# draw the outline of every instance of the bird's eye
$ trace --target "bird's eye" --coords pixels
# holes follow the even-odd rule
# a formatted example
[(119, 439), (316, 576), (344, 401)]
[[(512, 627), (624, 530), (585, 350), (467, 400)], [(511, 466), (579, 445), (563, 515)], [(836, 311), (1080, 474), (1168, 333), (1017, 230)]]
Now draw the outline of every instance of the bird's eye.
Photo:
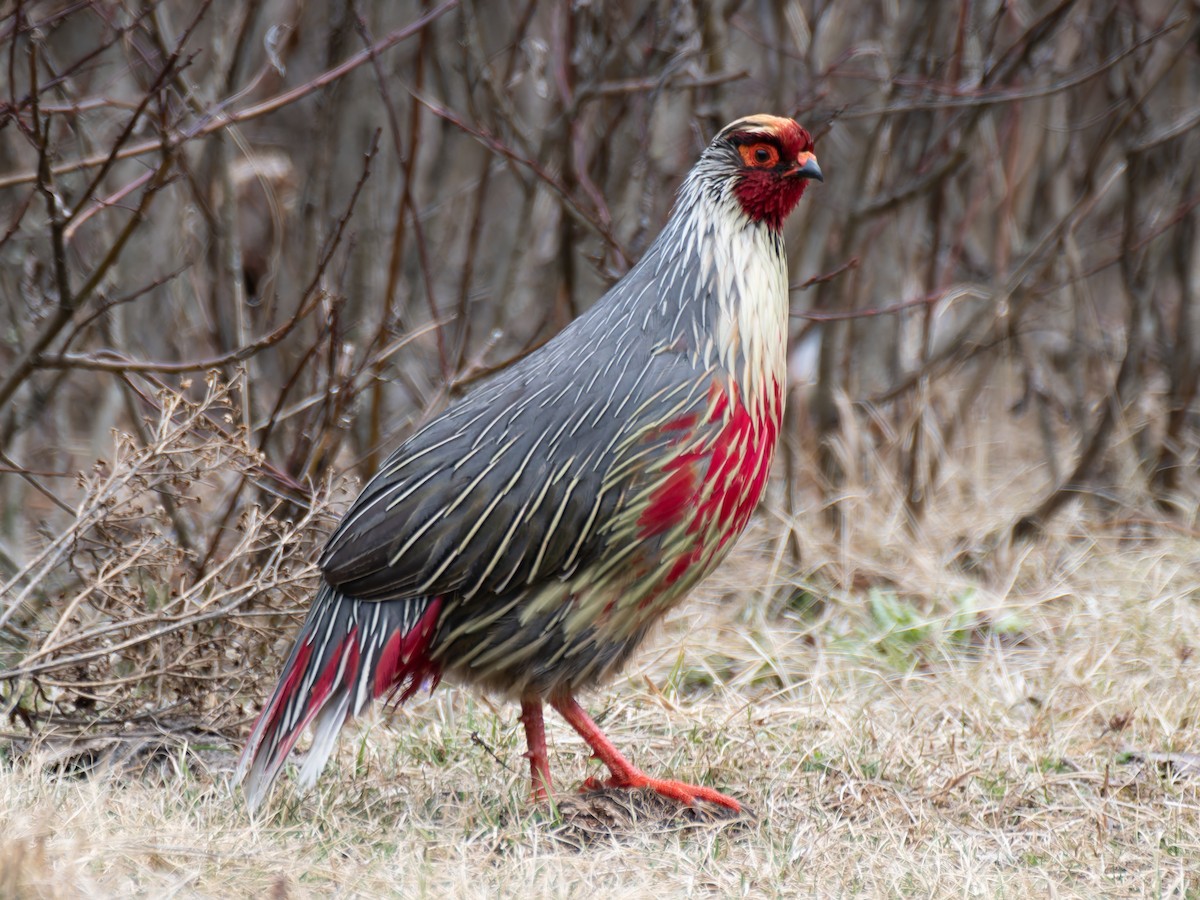
[(739, 149), (744, 165), (760, 168), (770, 168), (775, 166), (779, 160), (778, 150), (769, 143), (756, 143), (742, 146)]

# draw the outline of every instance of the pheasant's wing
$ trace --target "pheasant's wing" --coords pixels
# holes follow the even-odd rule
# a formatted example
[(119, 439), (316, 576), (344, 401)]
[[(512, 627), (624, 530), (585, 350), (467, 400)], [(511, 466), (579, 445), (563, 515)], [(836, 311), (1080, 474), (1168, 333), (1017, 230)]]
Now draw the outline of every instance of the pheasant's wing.
[(567, 354), (576, 341), (529, 358), (453, 406), (403, 444), (358, 497), (328, 544), (320, 563), (327, 581), (348, 595), (364, 599), (387, 600), (436, 595), (467, 599), (481, 592), (498, 593), (570, 573), (613, 553), (613, 542), (640, 540), (635, 524), (640, 516), (652, 516), (651, 541), (664, 514), (683, 514), (687, 498), (667, 497), (647, 513), (655, 488), (672, 474), (661, 471), (662, 460), (711, 439), (697, 424), (705, 421), (712, 373), (697, 371), (688, 355), (675, 348), (628, 345), (617, 350), (593, 344), (583, 353)]

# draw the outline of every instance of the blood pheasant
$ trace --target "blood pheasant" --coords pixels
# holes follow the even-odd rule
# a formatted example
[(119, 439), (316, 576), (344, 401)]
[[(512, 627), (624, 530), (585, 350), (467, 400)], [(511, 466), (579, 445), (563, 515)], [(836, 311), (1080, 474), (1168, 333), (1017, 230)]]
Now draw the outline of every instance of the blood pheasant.
[(404, 699), (443, 676), (520, 700), (535, 799), (552, 789), (541, 708), (547, 701), (576, 729), (610, 771), (609, 786), (646, 787), (686, 803), (704, 800), (739, 809), (737, 801), (709, 788), (648, 777), (622, 756), (578, 703), (575, 695), (617, 673), (654, 624), (727, 555), (763, 493), (782, 415), (788, 306), (788, 277), (781, 228), (811, 179), (822, 179), (808, 132), (790, 119), (756, 115), (733, 122), (716, 135), (684, 182), (668, 224), (637, 265), (598, 302), (542, 348), (480, 385), (408, 439), (385, 463), (347, 513), (321, 556), (322, 584), (276, 688), (254, 727), (238, 768), (251, 808), (258, 807), (306, 725), (314, 724), (314, 739), (299, 777), (310, 785), (324, 767), (343, 722), (385, 694)]

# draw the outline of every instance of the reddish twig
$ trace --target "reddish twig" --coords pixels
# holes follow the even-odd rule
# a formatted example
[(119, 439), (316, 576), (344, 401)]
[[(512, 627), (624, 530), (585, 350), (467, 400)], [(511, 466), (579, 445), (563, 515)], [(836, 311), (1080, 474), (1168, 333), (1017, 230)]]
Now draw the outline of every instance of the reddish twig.
[(621, 243), (608, 227), (585, 212), (558, 179), (551, 174), (537, 162), (522, 155), (483, 128), (472, 126), (451, 110), (431, 100), (414, 94), (415, 98), (437, 116), (449, 122), (494, 152), (511, 160), (532, 173), (552, 190), (564, 203), (564, 207), (571, 216), (597, 233), (616, 251), (628, 260), (628, 254)]
[[(369, 49), (361, 52), (304, 84), (240, 111), (224, 112), (219, 104), (211, 111), (209, 118), (173, 133), (167, 137), (127, 146), (111, 157), (113, 161), (136, 157), (161, 150), (169, 143), (177, 144), (210, 134), (236, 124), (255, 119), (294, 103), (336, 81), (371, 59), (372, 55), (383, 52), (420, 31), (457, 5), (457, 0), (449, 0), (413, 22), (390, 33)], [(55, 165), (50, 168), (50, 174), (60, 175), (109, 163), (110, 155), (106, 153)], [(37, 172), (24, 172), (0, 177), (0, 189), (37, 181)]]

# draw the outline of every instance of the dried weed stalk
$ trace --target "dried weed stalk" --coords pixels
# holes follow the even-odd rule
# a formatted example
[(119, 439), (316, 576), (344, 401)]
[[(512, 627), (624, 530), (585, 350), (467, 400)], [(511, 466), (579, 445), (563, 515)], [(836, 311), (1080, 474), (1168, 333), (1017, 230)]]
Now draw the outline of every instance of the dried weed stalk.
[(277, 668), (277, 655), (287, 649), (279, 637), (288, 633), (281, 620), (306, 608), (315, 576), (313, 546), (327, 530), (332, 514), (327, 490), (316, 490), (306, 507), (286, 500), (243, 508), (224, 549), (198, 576), (193, 574), (195, 551), (182, 545), (177, 517), (195, 519), (224, 497), (240, 479), (262, 479), (262, 454), (222, 427), (233, 416), (228, 387), (210, 375), (200, 400), (192, 402), (179, 392), (161, 391), (161, 414), (148, 425), (146, 439), (116, 432), (112, 461), (98, 460), (90, 472), (80, 475), (82, 495), (71, 525), (59, 534), (46, 535), (38, 553), (0, 588), (0, 704), (5, 714), (34, 730), (76, 731), (142, 722), (165, 728), (177, 723), (219, 731), (245, 718), (241, 703), (246, 680)]

